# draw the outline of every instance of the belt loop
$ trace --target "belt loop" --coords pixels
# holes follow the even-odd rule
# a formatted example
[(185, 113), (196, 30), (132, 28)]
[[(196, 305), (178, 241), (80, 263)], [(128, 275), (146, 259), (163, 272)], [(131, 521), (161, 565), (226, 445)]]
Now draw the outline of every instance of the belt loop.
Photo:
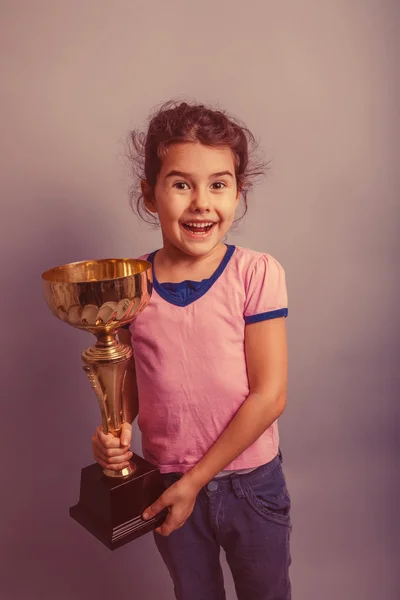
[(280, 447), (279, 450), (278, 455), (281, 463), (283, 463), (283, 457)]
[(235, 493), (238, 498), (243, 498), (244, 494), (240, 480), (238, 475), (234, 474), (231, 478), (232, 486)]

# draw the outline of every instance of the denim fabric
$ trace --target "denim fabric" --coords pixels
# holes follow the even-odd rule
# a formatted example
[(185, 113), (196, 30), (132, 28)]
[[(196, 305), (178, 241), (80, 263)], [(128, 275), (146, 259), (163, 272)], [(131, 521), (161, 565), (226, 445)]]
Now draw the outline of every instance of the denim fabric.
[[(240, 475), (235, 474), (213, 480), (200, 491), (192, 514), (183, 526), (166, 538), (154, 532), (157, 547), (171, 575), (177, 600), (225, 600), (225, 591), (219, 557), (221, 546), (226, 553), (226, 557), (233, 576), (238, 600), (291, 600), (289, 569), (291, 562), (289, 543), (291, 529), (290, 514), (290, 500), (282, 467), (282, 456), (280, 452), (272, 461), (249, 473)], [(172, 473), (164, 475), (166, 488), (178, 480), (181, 475)]]

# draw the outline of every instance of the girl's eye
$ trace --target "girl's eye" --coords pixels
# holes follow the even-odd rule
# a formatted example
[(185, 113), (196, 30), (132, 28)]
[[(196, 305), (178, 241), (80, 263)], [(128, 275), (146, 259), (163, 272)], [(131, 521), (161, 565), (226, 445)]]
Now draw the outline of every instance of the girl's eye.
[(225, 183), (221, 182), (214, 182), (212, 185), (214, 189), (218, 189), (219, 190), (224, 188), (225, 187), (226, 187)]
[[(173, 184), (173, 187), (178, 188), (176, 189), (182, 190), (189, 189), (189, 187), (187, 183), (183, 182), (177, 182)], [(184, 187), (185, 186), (187, 187)]]

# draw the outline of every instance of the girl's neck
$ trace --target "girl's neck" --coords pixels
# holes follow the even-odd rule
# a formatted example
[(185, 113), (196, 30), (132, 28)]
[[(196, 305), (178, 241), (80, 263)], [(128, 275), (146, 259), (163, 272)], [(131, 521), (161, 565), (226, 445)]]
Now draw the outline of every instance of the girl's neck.
[(170, 282), (178, 283), (187, 279), (198, 281), (211, 277), (221, 262), (226, 252), (227, 248), (226, 244), (221, 242), (211, 250), (207, 255), (197, 256), (193, 256), (184, 253), (177, 248), (172, 248), (166, 245), (156, 253), (154, 261), (154, 267), (159, 283)]

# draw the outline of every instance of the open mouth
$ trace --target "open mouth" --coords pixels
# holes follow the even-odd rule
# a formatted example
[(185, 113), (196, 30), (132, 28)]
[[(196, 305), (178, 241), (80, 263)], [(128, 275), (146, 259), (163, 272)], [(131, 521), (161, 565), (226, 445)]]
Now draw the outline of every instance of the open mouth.
[(195, 235), (201, 236), (207, 234), (213, 228), (216, 223), (212, 222), (200, 222), (202, 223), (194, 222), (188, 222), (186, 223), (182, 223), (182, 227), (187, 231)]

